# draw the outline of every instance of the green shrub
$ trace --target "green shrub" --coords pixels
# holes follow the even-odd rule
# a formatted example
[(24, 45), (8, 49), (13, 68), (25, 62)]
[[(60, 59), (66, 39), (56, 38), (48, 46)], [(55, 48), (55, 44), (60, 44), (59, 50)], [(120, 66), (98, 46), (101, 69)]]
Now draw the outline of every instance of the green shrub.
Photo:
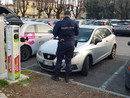
[(15, 84), (20, 85), (28, 84), (30, 81), (31, 83), (33, 79), (31, 78), (27, 78), (29, 79), (21, 80)]
[(9, 85), (9, 82), (3, 79), (0, 79), (0, 87), (7, 86)]

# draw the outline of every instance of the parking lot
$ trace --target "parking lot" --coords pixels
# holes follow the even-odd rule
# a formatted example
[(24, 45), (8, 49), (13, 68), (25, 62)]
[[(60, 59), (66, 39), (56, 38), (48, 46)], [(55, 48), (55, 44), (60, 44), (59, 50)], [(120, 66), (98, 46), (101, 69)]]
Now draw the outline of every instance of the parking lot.
[[(126, 90), (124, 85), (125, 75), (125, 67), (127, 64), (129, 60), (130, 52), (129, 50), (130, 48), (127, 44), (129, 40), (129, 37), (123, 36), (117, 36), (117, 54), (115, 60), (105, 59), (99, 63), (90, 68), (88, 76), (83, 76), (79, 73), (72, 73), (71, 75), (71, 79), (73, 79), (73, 81), (86, 85), (93, 86), (91, 87), (99, 88), (103, 90), (107, 90), (110, 91), (127, 96), (130, 96), (130, 91)], [(22, 62), (22, 68), (28, 69), (43, 73), (51, 75), (52, 74), (54, 73), (50, 72), (41, 69), (37, 64), (36, 57), (34, 56), (32, 56), (28, 61), (24, 62)]]

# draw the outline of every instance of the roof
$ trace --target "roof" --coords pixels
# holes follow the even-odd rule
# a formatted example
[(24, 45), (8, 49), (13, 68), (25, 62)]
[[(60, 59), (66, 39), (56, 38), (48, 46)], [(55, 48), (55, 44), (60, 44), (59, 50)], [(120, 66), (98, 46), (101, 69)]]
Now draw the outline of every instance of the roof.
[(102, 28), (109, 28), (106, 26), (102, 26), (90, 25), (81, 25), (78, 27), (83, 28), (87, 28), (91, 29)]
[(94, 29), (100, 26), (90, 25), (81, 25), (78, 27), (83, 28), (87, 28)]

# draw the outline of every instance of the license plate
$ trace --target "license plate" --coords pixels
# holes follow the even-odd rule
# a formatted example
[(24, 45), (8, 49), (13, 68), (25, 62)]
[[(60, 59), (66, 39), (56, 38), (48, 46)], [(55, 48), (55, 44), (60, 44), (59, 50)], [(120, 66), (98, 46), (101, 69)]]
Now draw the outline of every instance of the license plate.
[(43, 64), (50, 66), (53, 66), (55, 64), (53, 62), (47, 61), (46, 62), (44, 59)]
[(127, 29), (127, 27), (120, 27), (120, 29)]

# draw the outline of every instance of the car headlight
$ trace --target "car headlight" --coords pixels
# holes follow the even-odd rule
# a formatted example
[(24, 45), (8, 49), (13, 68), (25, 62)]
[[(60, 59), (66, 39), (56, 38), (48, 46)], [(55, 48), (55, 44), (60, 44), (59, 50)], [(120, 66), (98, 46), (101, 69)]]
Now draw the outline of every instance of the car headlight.
[(38, 51), (38, 55), (42, 56), (42, 53), (39, 49)]
[(78, 53), (79, 52), (74, 52), (73, 55), (74, 58)]

